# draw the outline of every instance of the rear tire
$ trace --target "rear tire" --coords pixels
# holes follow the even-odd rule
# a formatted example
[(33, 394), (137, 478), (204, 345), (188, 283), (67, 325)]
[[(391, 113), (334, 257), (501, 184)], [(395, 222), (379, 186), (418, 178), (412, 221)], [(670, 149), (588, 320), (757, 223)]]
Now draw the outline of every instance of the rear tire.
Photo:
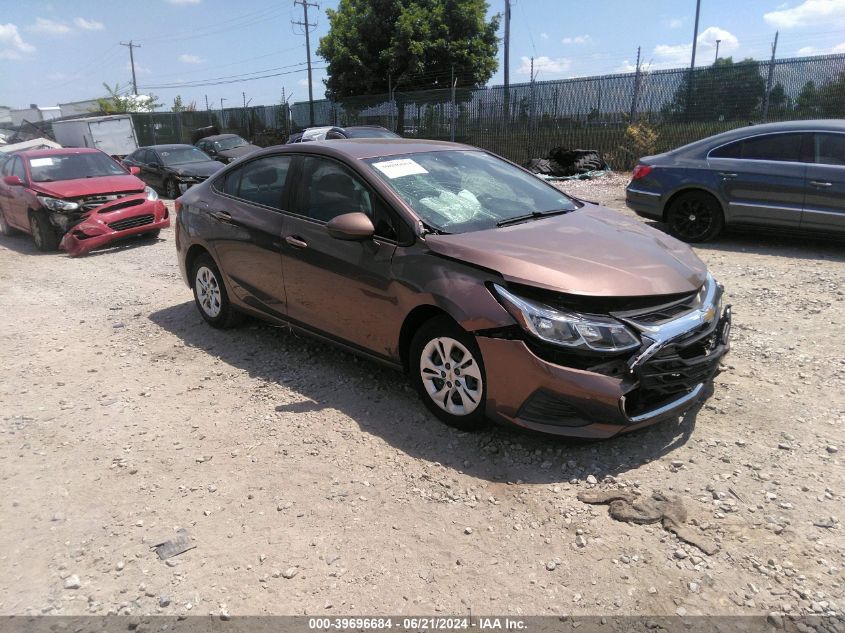
[(433, 318), (423, 324), (416, 333), (410, 345), (409, 364), (411, 381), (426, 407), (439, 419), (448, 425), (466, 431), (478, 430), (488, 425), (485, 413), (486, 391), (486, 376), (480, 351), (473, 337), (462, 329), (447, 316)]
[(29, 217), (30, 227), (35, 244), (38, 249), (43, 252), (48, 252), (57, 250), (60, 240), (55, 228), (51, 225), (47, 216), (44, 211), (39, 210), (30, 212)]
[(710, 194), (702, 191), (691, 191), (679, 195), (671, 203), (666, 213), (666, 222), (670, 232), (674, 237), (689, 243), (705, 242), (713, 239), (721, 233), (724, 227), (724, 217), (721, 206), (716, 198)]
[(234, 327), (243, 321), (244, 315), (236, 310), (232, 305), (228, 297), (221, 273), (210, 255), (205, 253), (197, 257), (193, 265), (192, 276), (192, 287), (196, 305), (203, 319), (213, 327), (223, 329)]

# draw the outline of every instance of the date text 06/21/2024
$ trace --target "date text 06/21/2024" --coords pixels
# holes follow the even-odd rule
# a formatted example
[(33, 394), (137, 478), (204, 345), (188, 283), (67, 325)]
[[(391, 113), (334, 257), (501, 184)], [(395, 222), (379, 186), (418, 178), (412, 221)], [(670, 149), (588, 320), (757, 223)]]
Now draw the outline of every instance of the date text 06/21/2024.
[(525, 621), (518, 619), (506, 617), (405, 617), (400, 620), (388, 617), (371, 617), (308, 618), (308, 629), (313, 630), (386, 630), (395, 628), (408, 631), (453, 630), (465, 630), (469, 629), (488, 630), (504, 630), (519, 631), (527, 629)]

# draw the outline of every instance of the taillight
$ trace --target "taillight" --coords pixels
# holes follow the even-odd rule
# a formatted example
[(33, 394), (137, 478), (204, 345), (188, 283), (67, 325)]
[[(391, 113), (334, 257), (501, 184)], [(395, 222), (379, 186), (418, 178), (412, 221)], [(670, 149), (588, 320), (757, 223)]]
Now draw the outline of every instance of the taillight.
[(632, 175), (632, 180), (638, 180), (643, 178), (647, 176), (651, 172), (653, 168), (651, 166), (643, 164), (638, 164), (634, 169)]

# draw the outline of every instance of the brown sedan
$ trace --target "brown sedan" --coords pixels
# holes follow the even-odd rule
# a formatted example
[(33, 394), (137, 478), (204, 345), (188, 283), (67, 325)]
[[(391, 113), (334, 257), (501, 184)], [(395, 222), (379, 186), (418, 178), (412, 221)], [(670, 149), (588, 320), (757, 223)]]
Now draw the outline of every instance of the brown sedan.
[(728, 348), (730, 309), (721, 307), (722, 289), (687, 245), (611, 210), (567, 196), (522, 169), (488, 152), (451, 143), (389, 139), (360, 139), (269, 147), (229, 166), (177, 200), (176, 242), (183, 275), (193, 291), (200, 314), (212, 327), (232, 327), (246, 314), (297, 328), (407, 372), (427, 407), (441, 420), (461, 429), (476, 429), (491, 418), (550, 433), (594, 438), (607, 437), (682, 413), (700, 399)]

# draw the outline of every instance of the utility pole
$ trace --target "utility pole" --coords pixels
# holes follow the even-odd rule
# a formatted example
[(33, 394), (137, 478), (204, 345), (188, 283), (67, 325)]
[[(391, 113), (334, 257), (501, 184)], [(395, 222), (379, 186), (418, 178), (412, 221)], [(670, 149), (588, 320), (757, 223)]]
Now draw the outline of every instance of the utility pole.
[(770, 101), (770, 96), (772, 89), (773, 75), (775, 63), (775, 59), (779, 32), (776, 32), (774, 41), (772, 45), (772, 53), (768, 73), (766, 91), (763, 108), (763, 122), (766, 122), (768, 118), (768, 113)]
[(505, 24), (504, 47), (504, 109), (507, 122), (510, 115), (509, 82), (509, 62), (510, 38), (511, 0), (505, 0)]
[(534, 132), (533, 128), (534, 116), (534, 83), (535, 79), (534, 72), (534, 58), (532, 55), (530, 63), (530, 91), (529, 114), (528, 128), (529, 132), (529, 157), (534, 157), (533, 148), (533, 140)]
[(722, 40), (717, 38), (716, 43), (716, 51), (715, 55), (714, 64), (718, 61), (719, 57), (719, 52), (720, 44)]
[(120, 45), (126, 46), (129, 48), (130, 56), (130, 60), (132, 76), (133, 93), (136, 97), (138, 95), (135, 69), (133, 49), (142, 47), (140, 45), (134, 44), (132, 40), (130, 40), (129, 43), (120, 42)]
[(316, 23), (310, 23), (308, 17), (308, 6), (319, 9), (319, 4), (305, 0), (294, 0), (294, 5), (301, 5), (303, 8), (303, 21), (292, 22), (292, 24), (303, 27), (306, 43), (307, 65), (309, 100), (309, 117), (310, 125), (314, 126), (313, 86), (312, 88), (312, 69), (310, 53), (310, 29), (316, 27)]
[(631, 124), (636, 122), (638, 106), (638, 97), (640, 86), (640, 71), (641, 47), (638, 47), (637, 58), (632, 101), (630, 116)]
[(211, 108), (209, 108), (209, 103), (208, 96), (206, 93), (205, 98), (206, 109), (207, 111)]
[(451, 142), (455, 142), (456, 118), (456, 91), (457, 79), (455, 76), (454, 64), (452, 64), (451, 98), (451, 123), (450, 138)]
[(220, 98), (220, 104), (221, 114), (221, 118), (223, 115), (223, 102), (227, 99), (223, 98)]
[(699, 23), (701, 0), (696, 0), (696, 11), (694, 29), (694, 33), (692, 43), (692, 49), (690, 71), (688, 82), (687, 108), (686, 108), (688, 118), (691, 114), (691, 103), (693, 91), (693, 86), (695, 65), (697, 42)]

